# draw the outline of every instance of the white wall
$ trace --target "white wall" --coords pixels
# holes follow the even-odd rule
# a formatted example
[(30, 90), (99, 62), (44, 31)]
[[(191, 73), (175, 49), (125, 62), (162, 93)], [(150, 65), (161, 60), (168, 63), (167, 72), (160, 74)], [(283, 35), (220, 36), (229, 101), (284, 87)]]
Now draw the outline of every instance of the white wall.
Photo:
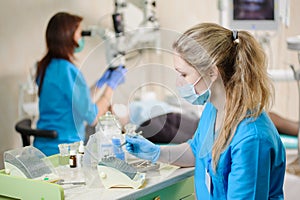
[[(14, 125), (18, 118), (18, 93), (19, 83), (25, 82), (30, 67), (32, 67), (36, 61), (40, 59), (45, 51), (45, 41), (44, 36), (47, 23), (51, 16), (58, 11), (65, 11), (80, 15), (84, 17), (84, 25), (97, 24), (100, 18), (106, 14), (113, 12), (113, 0), (28, 0), (24, 1), (20, 0), (0, 0), (0, 7), (0, 95), (0, 108), (1, 112), (0, 119), (0, 168), (2, 168), (2, 155), (4, 151), (21, 146), (20, 136), (14, 131)], [(217, 8), (217, 1), (197, 0), (185, 0), (187, 1), (175, 0), (170, 1), (164, 0), (157, 0), (158, 10), (157, 15), (162, 28), (181, 32), (193, 25), (200, 22), (218, 22), (219, 16)], [(287, 68), (286, 63), (291, 63), (298, 64), (295, 52), (287, 51), (285, 43), (286, 37), (300, 34), (300, 18), (297, 12), (300, 5), (300, 2), (296, 0), (291, 0), (291, 16), (290, 27), (282, 27), (281, 31), (272, 39), (273, 58), (274, 68)], [(283, 114), (282, 115), (297, 120), (298, 110), (297, 96), (295, 83), (276, 83), (276, 98), (274, 110)], [(105, 69), (100, 67), (106, 64), (103, 55), (93, 61), (91, 65), (95, 65), (82, 68), (88, 83), (93, 82)], [(78, 54), (78, 66), (87, 66), (86, 58), (94, 47), (98, 45), (100, 40), (96, 38), (91, 38), (86, 40), (86, 47), (82, 53)], [(158, 76), (168, 82), (168, 74), (163, 75), (158, 73), (154, 70), (152, 76)], [(167, 57), (160, 60), (168, 65), (172, 65)], [(146, 63), (150, 63), (153, 58), (145, 56)]]

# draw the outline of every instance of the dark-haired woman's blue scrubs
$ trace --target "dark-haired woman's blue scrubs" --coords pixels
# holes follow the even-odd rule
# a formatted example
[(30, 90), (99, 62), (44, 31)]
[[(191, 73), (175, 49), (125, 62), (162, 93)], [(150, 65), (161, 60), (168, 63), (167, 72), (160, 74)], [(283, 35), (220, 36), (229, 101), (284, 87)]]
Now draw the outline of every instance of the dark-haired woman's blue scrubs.
[(85, 139), (85, 120), (88, 124), (92, 124), (96, 117), (98, 112), (97, 107), (91, 100), (90, 91), (82, 74), (76, 66), (67, 60), (61, 59), (52, 59), (46, 71), (39, 99), (39, 119), (37, 123), (37, 129), (56, 130), (59, 136), (55, 139), (36, 137), (33, 145), (47, 155), (47, 156), (59, 153), (58, 144), (65, 143), (73, 143)]

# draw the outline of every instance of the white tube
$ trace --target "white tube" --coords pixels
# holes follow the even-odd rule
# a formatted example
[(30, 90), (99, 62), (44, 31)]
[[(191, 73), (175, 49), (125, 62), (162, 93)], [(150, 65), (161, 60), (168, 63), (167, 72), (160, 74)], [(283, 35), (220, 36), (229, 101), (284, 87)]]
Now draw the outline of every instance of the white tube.
[(268, 71), (268, 72), (270, 76), (273, 81), (295, 81), (295, 79), (293, 71), (290, 69), (271, 69), (269, 70)]

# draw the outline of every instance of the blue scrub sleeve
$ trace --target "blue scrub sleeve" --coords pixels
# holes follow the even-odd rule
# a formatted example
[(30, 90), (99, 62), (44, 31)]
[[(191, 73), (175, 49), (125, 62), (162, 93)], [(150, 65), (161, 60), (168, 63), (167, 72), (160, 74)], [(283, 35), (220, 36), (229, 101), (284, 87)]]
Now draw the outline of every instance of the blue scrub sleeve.
[(198, 126), (192, 139), (190, 139), (186, 142), (190, 145), (190, 149), (191, 148), (194, 155), (196, 157), (197, 148), (199, 144), (200, 132), (200, 122), (199, 120)]
[(73, 113), (75, 113), (74, 119), (80, 121), (84, 120), (88, 122), (91, 125), (94, 121), (95, 120), (98, 113), (98, 109), (95, 103), (92, 102), (91, 98), (90, 91), (82, 74), (80, 73), (79, 72), (76, 78), (73, 90), (72, 101), (72, 105)]
[(259, 139), (256, 135), (251, 135), (243, 140), (233, 147), (231, 152), (232, 156), (232, 161), (231, 168), (228, 179), (228, 188), (227, 199), (268, 199), (269, 191), (269, 186), (271, 163), (271, 156), (272, 150), (270, 149), (271, 145), (266, 141)]

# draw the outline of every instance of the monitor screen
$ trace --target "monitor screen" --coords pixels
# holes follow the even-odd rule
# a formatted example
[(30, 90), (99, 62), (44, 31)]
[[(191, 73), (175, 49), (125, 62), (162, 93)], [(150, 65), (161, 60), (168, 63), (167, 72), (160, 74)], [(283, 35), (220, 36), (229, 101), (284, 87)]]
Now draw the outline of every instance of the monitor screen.
[(229, 9), (229, 24), (230, 28), (235, 29), (258, 30), (276, 30), (278, 26), (278, 9), (277, 0), (230, 0)]

